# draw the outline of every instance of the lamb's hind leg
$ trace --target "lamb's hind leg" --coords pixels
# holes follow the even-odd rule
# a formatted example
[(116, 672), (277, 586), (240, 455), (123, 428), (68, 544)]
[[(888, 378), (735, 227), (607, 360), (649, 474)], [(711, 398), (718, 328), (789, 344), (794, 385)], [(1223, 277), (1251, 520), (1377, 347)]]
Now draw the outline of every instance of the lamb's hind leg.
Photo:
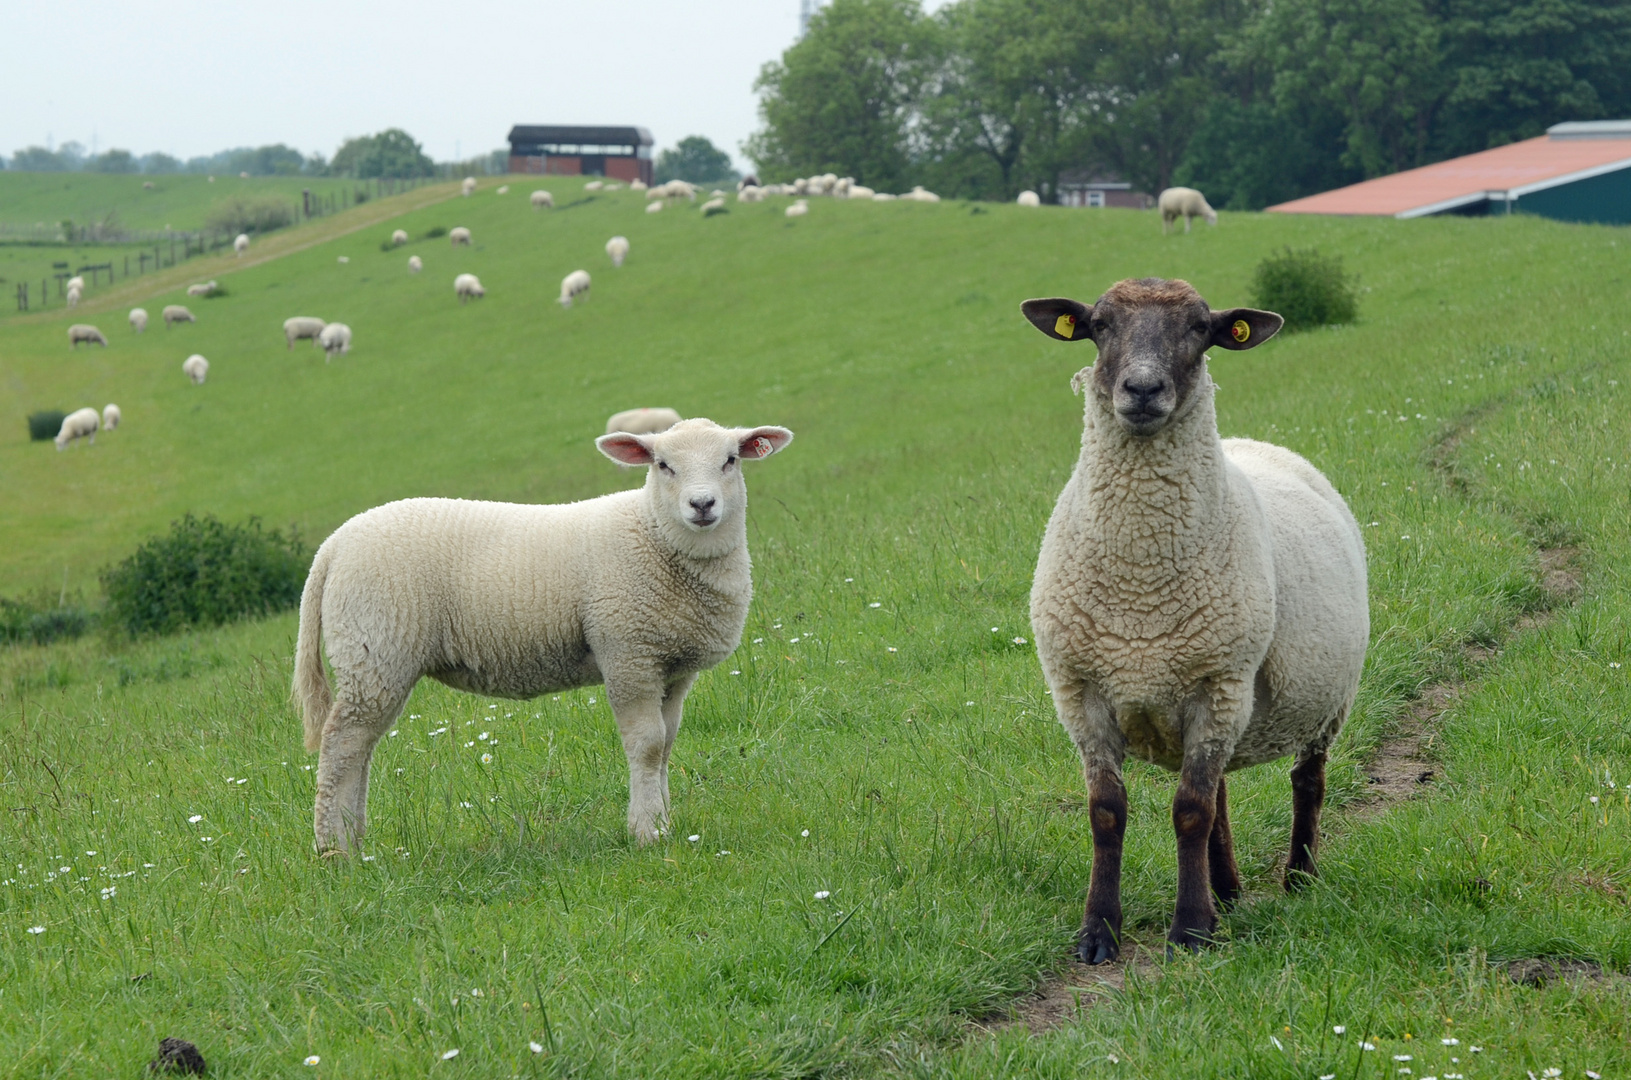
[(1325, 750), (1305, 749), (1298, 757), (1290, 775), (1293, 790), (1294, 812), (1290, 851), (1284, 879), (1284, 887), (1288, 892), (1297, 890), (1310, 878), (1317, 876), (1316, 856), (1319, 837), (1319, 822), (1325, 791), (1325, 768), (1327, 757)]
[(1218, 777), (1215, 817), (1208, 843), (1208, 867), (1212, 891), (1219, 906), (1224, 909), (1230, 908), (1241, 895), (1241, 884), (1233, 847), (1227, 804), (1227, 789), (1225, 776)]
[(385, 710), (354, 704), (342, 698), (333, 704), (323, 730), (317, 773), (314, 828), (317, 850), (324, 854), (349, 852), (366, 832), (368, 779), (372, 753), (400, 707), (400, 701), (392, 708)]

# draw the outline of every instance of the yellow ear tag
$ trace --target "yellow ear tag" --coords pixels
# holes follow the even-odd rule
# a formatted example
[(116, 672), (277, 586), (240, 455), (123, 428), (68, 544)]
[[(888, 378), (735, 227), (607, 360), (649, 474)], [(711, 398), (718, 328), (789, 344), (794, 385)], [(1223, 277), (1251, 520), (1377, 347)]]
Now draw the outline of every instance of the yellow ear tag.
[(1055, 326), (1055, 333), (1067, 340), (1073, 339), (1076, 320), (1072, 314), (1063, 314), (1058, 317)]
[(1244, 320), (1236, 320), (1231, 327), (1231, 333), (1234, 339), (1239, 343), (1244, 343), (1250, 339), (1251, 331), (1249, 324)]

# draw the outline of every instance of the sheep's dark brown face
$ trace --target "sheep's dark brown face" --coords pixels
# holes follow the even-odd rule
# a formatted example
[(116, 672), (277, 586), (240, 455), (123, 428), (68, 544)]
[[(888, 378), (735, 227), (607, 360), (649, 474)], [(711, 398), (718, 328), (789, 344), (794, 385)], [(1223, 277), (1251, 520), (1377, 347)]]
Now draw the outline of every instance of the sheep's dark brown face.
[(1109, 407), (1124, 430), (1139, 438), (1157, 434), (1192, 395), (1208, 348), (1249, 349), (1273, 336), (1284, 323), (1279, 315), (1246, 307), (1214, 312), (1186, 281), (1150, 279), (1120, 281), (1090, 306), (1064, 298), (1028, 300), (1021, 309), (1044, 334), (1064, 341), (1093, 340), (1099, 349), (1089, 388)]

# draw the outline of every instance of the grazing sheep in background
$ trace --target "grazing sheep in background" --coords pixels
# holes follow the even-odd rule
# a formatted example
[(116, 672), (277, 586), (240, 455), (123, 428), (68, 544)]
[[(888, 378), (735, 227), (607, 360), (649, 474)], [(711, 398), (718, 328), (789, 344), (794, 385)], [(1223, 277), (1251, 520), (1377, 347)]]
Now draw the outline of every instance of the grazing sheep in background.
[(460, 246), (471, 246), (471, 234), (469, 229), (465, 227), (454, 227), (449, 233), (450, 245), (455, 247)]
[(195, 385), (202, 385), (206, 380), (209, 368), (209, 362), (202, 355), (193, 354), (183, 362), (182, 371)]
[(82, 297), (82, 291), (78, 288), (69, 288), (66, 292), (66, 307), (71, 308), (77, 306)]
[(246, 252), (250, 245), (250, 237), (246, 234), (239, 234), (235, 239), (233, 244), (235, 253), (235, 257), (240, 256)]
[(509, 189), (509, 185), (502, 185), (497, 188), (495, 193), (498, 195), (503, 195), (508, 193)]
[(337, 263), (343, 265), (349, 263), (349, 256), (337, 256)]
[(608, 435), (620, 432), (638, 435), (656, 434), (665, 431), (682, 421), (680, 414), (671, 408), (658, 407), (631, 409), (616, 413), (608, 419), (605, 430)]
[(218, 288), (217, 282), (213, 280), (203, 283), (197, 283), (189, 286), (186, 290), (187, 295), (191, 297), (206, 297)]
[(717, 197), (707, 201), (699, 208), (702, 216), (709, 217), (729, 212), (724, 197)]
[(110, 403), (105, 406), (102, 412), (102, 430), (109, 431), (116, 430), (122, 419), (122, 413), (118, 405)]
[(176, 322), (196, 323), (196, 318), (186, 307), (179, 305), (169, 305), (163, 308), (161, 315), (167, 329)]
[(749, 187), (760, 187), (762, 186), (756, 173), (750, 172), (739, 179), (737, 189), (739, 193)]
[(755, 185), (741, 188), (738, 192), (738, 203), (755, 203), (762, 202), (766, 194), (765, 189)]
[(72, 291), (76, 290), (82, 293), (85, 288), (85, 282), (83, 276), (75, 276), (70, 278), (65, 282), (63, 287), (65, 291)]
[(461, 273), (455, 277), (454, 287), (461, 304), (467, 303), (469, 298), (482, 298), (486, 295), (484, 289), (475, 274)]
[(897, 194), (878, 192), (872, 196), (873, 201), (877, 202), (896, 201), (898, 198)]
[(591, 278), (587, 271), (581, 270), (575, 270), (564, 277), (561, 284), (559, 302), (564, 307), (571, 307), (581, 297), (586, 298), (591, 285)]
[(1179, 872), (1176, 913), (1166, 938), (1173, 947), (1200, 948), (1218, 928), (1214, 894), (1226, 905), (1241, 895), (1227, 815), (1226, 771), (1293, 755), (1294, 816), (1285, 886), (1291, 889), (1314, 870), (1326, 753), (1354, 702), (1369, 637), (1366, 562), (1360, 529), (1340, 495), (1309, 462), (1287, 449), (1247, 439), (1219, 440), (1206, 349), (1249, 349), (1272, 337), (1284, 323), (1277, 314), (1243, 308), (1213, 311), (1187, 282), (1146, 279), (1119, 282), (1091, 306), (1067, 299), (1026, 300), (1022, 311), (1038, 329), (1057, 340), (1096, 342), (1098, 359), (1071, 382), (1087, 392), (1080, 457), (1048, 524), (1031, 593), (1031, 619), (1039, 656), (1059, 718), (1083, 757), (1095, 854), (1078, 954), (1088, 964), (1116, 959), (1121, 942), (1120, 857), (1128, 807), (1120, 769), (1126, 751), (1180, 774), (1173, 805)]
[(648, 185), (644, 182), (640, 180), (635, 180), (630, 183), (629, 187), (631, 191), (639, 192), (643, 192), (648, 189)]
[(628, 254), (630, 247), (629, 242), (625, 236), (615, 236), (606, 243), (606, 251), (614, 267), (621, 267)]
[(1037, 192), (1030, 190), (1021, 191), (1016, 200), (1017, 205), (1024, 207), (1041, 207), (1041, 201)]
[(621, 190), (622, 185), (614, 182), (609, 182), (604, 185), (603, 190), (608, 191), (608, 192)]
[(848, 188), (845, 197), (851, 199), (860, 199), (871, 200), (877, 193), (874, 189), (864, 185), (856, 184), (851, 184)]
[(74, 324), (68, 328), (68, 334), (70, 341), (71, 347), (76, 349), (79, 343), (94, 343), (106, 347), (108, 343), (105, 337), (95, 326), (87, 324)]
[(54, 441), (57, 450), (60, 451), (79, 438), (87, 438), (93, 445), (100, 423), (100, 416), (94, 408), (86, 407), (76, 410), (65, 417)]
[(412, 273), (418, 274), (422, 269), (422, 259), (417, 255), (412, 255), (408, 261), (408, 267)]
[(467, 197), (473, 194), (477, 186), (476, 180), (472, 177), (466, 177), (461, 184), (461, 192), (463, 196)]
[(554, 202), (552, 195), (548, 190), (536, 190), (531, 193), (530, 200), (531, 205), (535, 210), (541, 208), (553, 208)]
[(1162, 221), (1164, 235), (1168, 233), (1170, 224), (1182, 215), (1186, 234), (1190, 231), (1191, 217), (1202, 217), (1211, 225), (1217, 225), (1217, 215), (1200, 191), (1185, 187), (1175, 187), (1164, 190), (1159, 196), (1158, 203)]
[(789, 218), (798, 217), (806, 215), (809, 209), (807, 201), (803, 199), (800, 199), (787, 207), (784, 212), (785, 216)]
[(316, 344), (319, 335), (326, 324), (325, 320), (315, 317), (291, 317), (283, 323), (287, 349), (292, 350), (294, 343), (299, 340), (311, 339)]
[(150, 181), (145, 181), (142, 186), (144, 190), (151, 190), (155, 189), (155, 184)]
[(326, 361), (331, 360), (334, 355), (344, 355), (348, 353), (352, 338), (352, 331), (348, 325), (336, 322), (326, 324), (316, 339), (316, 344), (324, 349)]
[(657, 213), (663, 210), (665, 204), (661, 201), (650, 202), (646, 207), (645, 212), (649, 214)]
[(391, 242), (393, 246), (401, 246), (407, 243), (409, 239), (408, 233), (404, 230), (400, 229), (395, 229), (391, 236)]
[(600, 180), (594, 180), (585, 184), (583, 190), (587, 192), (592, 192), (599, 191), (604, 186), (604, 182)]
[[(426, 675), (459, 690), (523, 700), (571, 688), (604, 684), (625, 749), (630, 775), (629, 829), (642, 845), (659, 839), (669, 816), (668, 764), (686, 696), (698, 674), (728, 656), (738, 646), (752, 595), (741, 463), (785, 449), (793, 434), (782, 427), (726, 428), (695, 418), (659, 435), (611, 434), (596, 440), (600, 450), (618, 464), (650, 466), (644, 487), (565, 505), (528, 505), (435, 498), (408, 499), (379, 506), (347, 521), (320, 545), (303, 589), (292, 691), (302, 710), (306, 749), (319, 751), (313, 829), (319, 852), (350, 852), (366, 832), (369, 761), (377, 741), (390, 729), (415, 685)], [(334, 674), (332, 688), (324, 665), (324, 645)]]
[(697, 191), (695, 186), (687, 182), (675, 179), (662, 186), (664, 190), (664, 198), (685, 198), (695, 203), (697, 196)]
[(919, 184), (910, 192), (899, 196), (903, 200), (931, 203), (937, 203), (941, 201), (940, 196), (925, 189)]
[(129, 314), (129, 322), (135, 332), (139, 334), (144, 332), (148, 321), (148, 313), (143, 309), (138, 307), (131, 310)]

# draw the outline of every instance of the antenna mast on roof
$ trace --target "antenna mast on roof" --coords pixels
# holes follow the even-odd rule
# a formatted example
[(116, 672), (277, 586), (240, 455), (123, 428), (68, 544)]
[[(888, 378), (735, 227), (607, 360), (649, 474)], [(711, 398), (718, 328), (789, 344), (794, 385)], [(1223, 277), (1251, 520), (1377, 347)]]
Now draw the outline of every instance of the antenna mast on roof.
[(810, 20), (819, 9), (826, 6), (829, 0), (800, 0), (800, 7), (798, 36), (800, 40), (806, 35)]

